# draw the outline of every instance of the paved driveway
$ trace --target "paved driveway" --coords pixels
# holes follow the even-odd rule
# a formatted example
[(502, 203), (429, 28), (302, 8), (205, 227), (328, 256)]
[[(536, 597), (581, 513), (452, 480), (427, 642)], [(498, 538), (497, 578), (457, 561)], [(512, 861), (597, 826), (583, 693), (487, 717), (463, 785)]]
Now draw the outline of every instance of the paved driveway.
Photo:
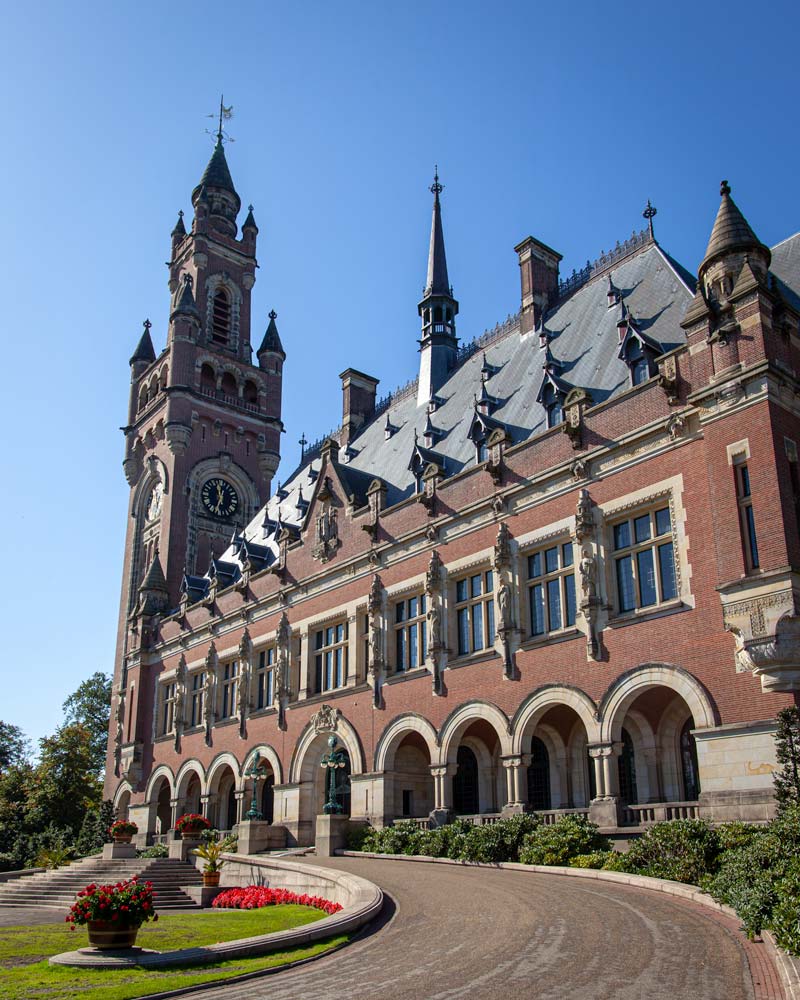
[(743, 1000), (754, 996), (746, 959), (737, 938), (701, 910), (652, 891), (543, 874), (340, 857), (324, 864), (373, 879), (391, 896), (397, 907), (380, 930), (342, 951), (299, 968), (237, 985), (213, 988), (192, 995), (209, 1000), (379, 1000), (518, 1000)]

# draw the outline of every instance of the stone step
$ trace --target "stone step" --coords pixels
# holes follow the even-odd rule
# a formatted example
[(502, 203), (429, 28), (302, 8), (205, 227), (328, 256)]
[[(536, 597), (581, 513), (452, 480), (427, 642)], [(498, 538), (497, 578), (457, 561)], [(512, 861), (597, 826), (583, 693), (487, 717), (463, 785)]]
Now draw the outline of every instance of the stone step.
[(201, 874), (192, 864), (173, 859), (131, 859), (109, 860), (89, 857), (62, 869), (10, 880), (0, 884), (0, 907), (44, 906), (67, 907), (74, 902), (78, 892), (86, 885), (92, 883), (103, 884), (126, 880), (136, 875), (143, 881), (152, 882), (159, 909), (196, 908), (194, 901), (184, 892), (182, 887), (202, 884)]

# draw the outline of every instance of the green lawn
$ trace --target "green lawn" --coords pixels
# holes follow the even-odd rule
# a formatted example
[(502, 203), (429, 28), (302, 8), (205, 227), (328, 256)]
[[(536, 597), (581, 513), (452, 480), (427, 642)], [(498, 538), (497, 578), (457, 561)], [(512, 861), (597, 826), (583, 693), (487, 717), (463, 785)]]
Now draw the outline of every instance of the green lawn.
[[(5, 1000), (29, 1000), (34, 997), (44, 1000), (71, 1000), (80, 993), (89, 1000), (125, 1000), (172, 989), (215, 981), (311, 957), (345, 942), (349, 936), (343, 935), (312, 945), (253, 958), (233, 960), (182, 970), (149, 971), (139, 970), (86, 970), (50, 966), (46, 959), (53, 954), (88, 946), (87, 930), (81, 926), (72, 932), (67, 924), (0, 927), (0, 996)], [(199, 913), (161, 914), (158, 922), (142, 925), (137, 940), (137, 946), (162, 951), (213, 944), (299, 926), (324, 918), (323, 911), (297, 905), (282, 905), (247, 911), (215, 911)]]

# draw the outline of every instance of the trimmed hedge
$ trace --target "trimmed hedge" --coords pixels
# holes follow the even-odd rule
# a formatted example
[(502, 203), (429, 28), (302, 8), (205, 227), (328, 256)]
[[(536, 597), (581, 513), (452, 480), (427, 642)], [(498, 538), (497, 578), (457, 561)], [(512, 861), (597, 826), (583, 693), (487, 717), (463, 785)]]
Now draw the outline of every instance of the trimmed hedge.
[(524, 864), (561, 866), (568, 865), (571, 860), (577, 856), (599, 851), (607, 851), (610, 847), (610, 841), (599, 833), (599, 827), (582, 816), (572, 816), (568, 815), (561, 818), (551, 825), (541, 826), (526, 836), (519, 858)]

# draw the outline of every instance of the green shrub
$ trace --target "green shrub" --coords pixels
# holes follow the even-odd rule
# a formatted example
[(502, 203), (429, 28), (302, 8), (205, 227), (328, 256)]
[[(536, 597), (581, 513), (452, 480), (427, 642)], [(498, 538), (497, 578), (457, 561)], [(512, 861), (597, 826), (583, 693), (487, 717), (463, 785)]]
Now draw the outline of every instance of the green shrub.
[(777, 944), (794, 956), (800, 956), (800, 858), (795, 857), (788, 862), (784, 876), (777, 884), (776, 899), (770, 922)]
[(366, 824), (358, 824), (356, 825), (351, 825), (348, 831), (347, 838), (347, 850), (360, 851), (368, 850), (363, 845), (368, 836), (372, 832), (372, 828)]
[(627, 854), (626, 863), (627, 870), (650, 876), (692, 884), (696, 884), (707, 874), (715, 871), (719, 849), (719, 839), (715, 831), (703, 820), (675, 820), (656, 824), (641, 837), (632, 842)]
[(169, 847), (167, 844), (159, 843), (137, 851), (137, 855), (138, 857), (150, 859), (165, 858), (169, 857)]
[(473, 826), (464, 837), (459, 857), (464, 860), (487, 863), (516, 862), (519, 858), (519, 852), (527, 835), (537, 830), (540, 824), (538, 818), (531, 814), (520, 814), (494, 823), (481, 826)]
[(721, 857), (718, 872), (702, 881), (702, 887), (719, 902), (732, 906), (736, 911), (748, 936), (752, 938), (775, 921), (779, 921), (783, 938), (788, 941), (792, 940), (791, 913), (800, 858), (800, 806), (788, 804), (774, 820), (754, 834), (746, 846), (728, 851)]
[(567, 865), (570, 859), (579, 855), (608, 850), (611, 844), (606, 837), (599, 835), (598, 826), (583, 817), (567, 815), (551, 825), (542, 825), (525, 836), (520, 853), (520, 861), (526, 864), (563, 866)]
[(467, 820), (457, 819), (452, 823), (448, 824), (422, 832), (419, 844), (419, 854), (434, 857), (445, 857), (455, 859), (461, 858), (466, 838), (473, 829), (472, 823)]
[(577, 855), (570, 859), (568, 867), (614, 871), (625, 871), (625, 855), (612, 849), (594, 851), (590, 853)]
[(411, 821), (401, 821), (392, 826), (388, 826), (381, 829), (369, 829), (364, 838), (361, 850), (369, 852), (396, 854), (415, 854), (421, 833)]
[(732, 850), (740, 849), (747, 846), (759, 835), (764, 831), (764, 825), (735, 821), (719, 825), (716, 830), (719, 841), (719, 848), (721, 853)]

